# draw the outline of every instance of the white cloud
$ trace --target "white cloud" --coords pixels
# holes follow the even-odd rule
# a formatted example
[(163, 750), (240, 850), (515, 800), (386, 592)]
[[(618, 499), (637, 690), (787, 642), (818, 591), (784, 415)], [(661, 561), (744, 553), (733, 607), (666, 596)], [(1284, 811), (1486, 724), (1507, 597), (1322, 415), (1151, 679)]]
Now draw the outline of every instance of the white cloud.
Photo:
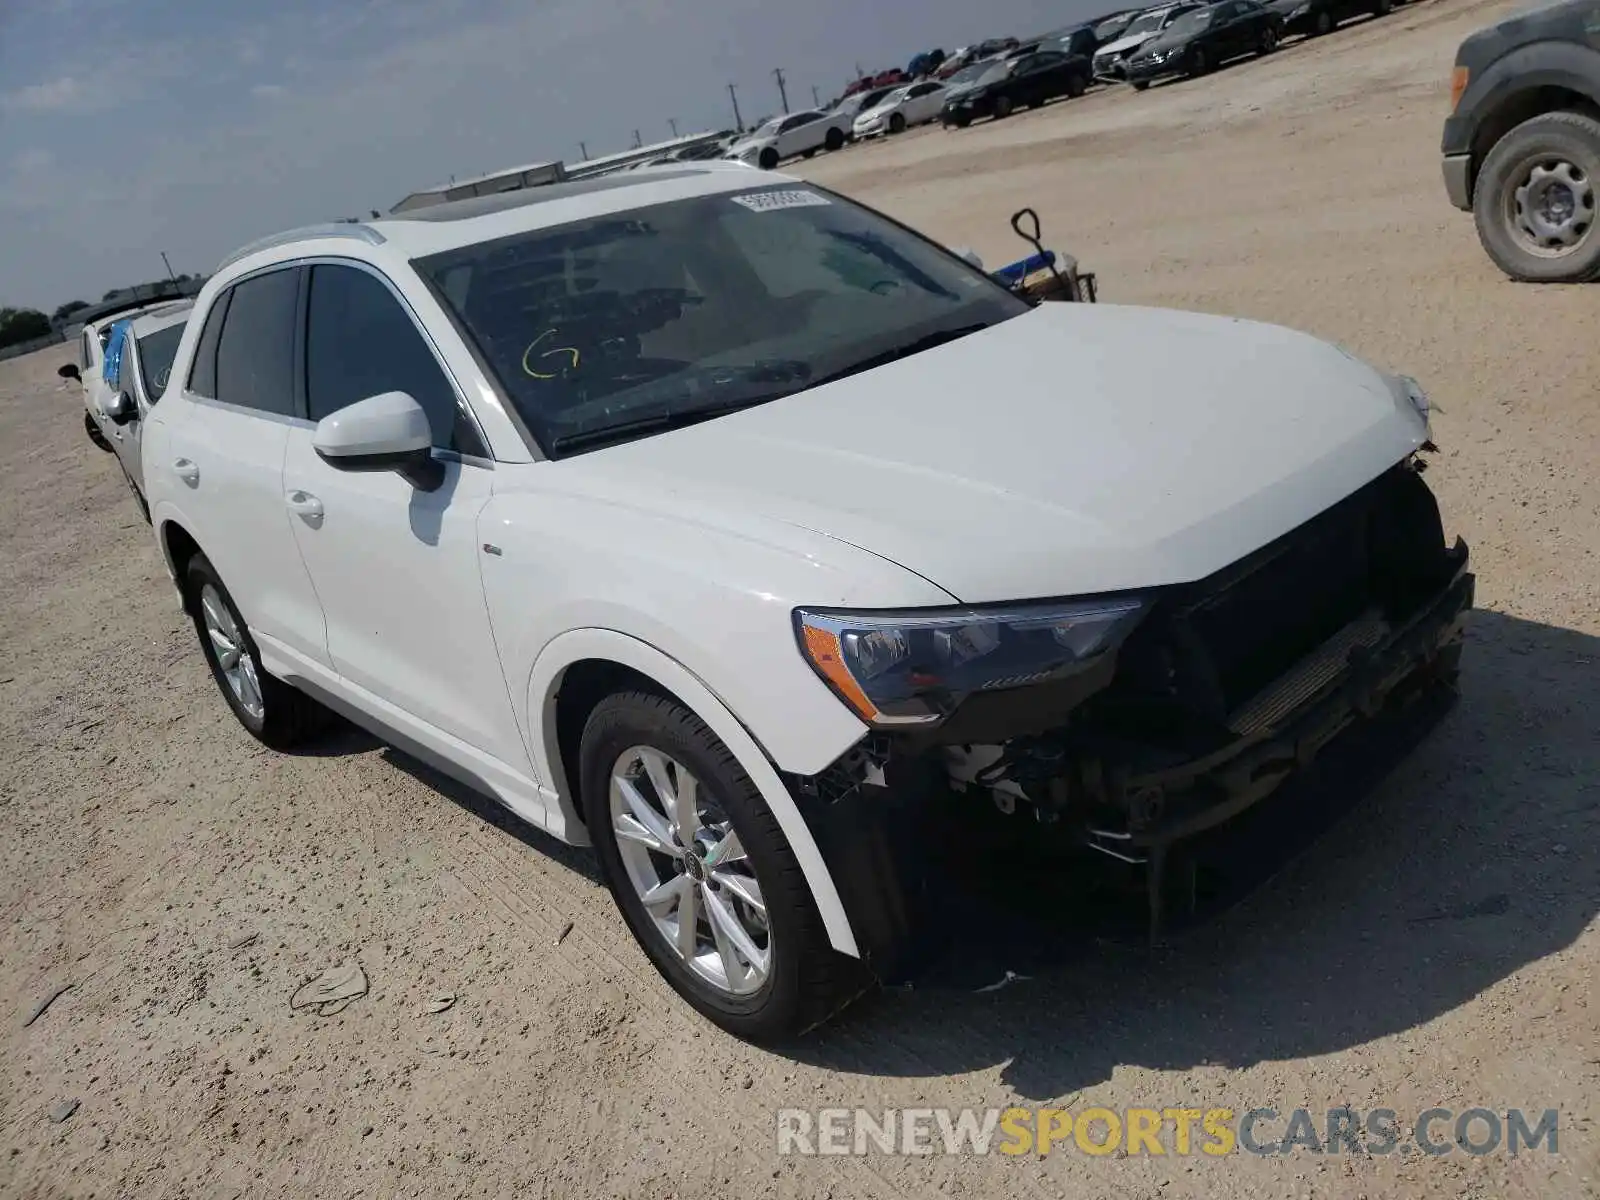
[(74, 77), (64, 76), (47, 82), (26, 86), (4, 96), (5, 107), (37, 112), (69, 111), (81, 108), (88, 102), (90, 92)]

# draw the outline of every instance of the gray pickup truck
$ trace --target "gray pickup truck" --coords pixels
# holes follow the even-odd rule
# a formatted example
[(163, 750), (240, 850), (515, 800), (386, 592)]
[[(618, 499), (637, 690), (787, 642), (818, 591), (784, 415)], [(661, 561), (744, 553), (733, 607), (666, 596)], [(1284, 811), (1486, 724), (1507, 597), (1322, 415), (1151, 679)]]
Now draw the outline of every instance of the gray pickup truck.
[(1595, 229), (1600, 188), (1600, 0), (1563, 0), (1528, 8), (1468, 37), (1458, 49), (1452, 82), (1452, 108), (1443, 130), (1443, 174), (1449, 198), (1456, 207), (1473, 213), (1481, 244), (1491, 259), (1512, 279), (1535, 282), (1581, 282), (1600, 278), (1600, 233)]

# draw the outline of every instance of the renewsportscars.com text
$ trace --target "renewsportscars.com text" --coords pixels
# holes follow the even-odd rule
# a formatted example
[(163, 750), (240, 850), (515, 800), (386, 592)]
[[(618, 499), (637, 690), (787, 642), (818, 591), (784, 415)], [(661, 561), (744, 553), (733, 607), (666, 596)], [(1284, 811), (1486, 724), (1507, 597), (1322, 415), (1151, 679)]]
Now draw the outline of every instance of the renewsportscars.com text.
[(1198, 1155), (1221, 1157), (1242, 1152), (1256, 1155), (1421, 1153), (1426, 1155), (1558, 1152), (1558, 1110), (1432, 1107), (1407, 1118), (1388, 1108), (1308, 1110), (1304, 1108), (1132, 1107), (1116, 1110), (1098, 1105), (1072, 1109), (1019, 1107), (978, 1109), (914, 1108), (876, 1110), (841, 1108), (779, 1110), (775, 1121), (779, 1155), (959, 1155), (1043, 1155), (1055, 1152), (1133, 1156)]

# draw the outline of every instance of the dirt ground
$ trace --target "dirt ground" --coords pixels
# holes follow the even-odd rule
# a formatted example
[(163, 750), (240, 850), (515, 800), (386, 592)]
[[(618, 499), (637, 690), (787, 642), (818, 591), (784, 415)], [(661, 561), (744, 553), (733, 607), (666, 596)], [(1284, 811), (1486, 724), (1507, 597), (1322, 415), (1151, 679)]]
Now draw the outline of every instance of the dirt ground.
[[(700, 1020), (653, 975), (581, 854), (521, 828), (404, 757), (352, 732), (297, 756), (265, 752), (236, 725), (215, 690), (114, 462), (83, 438), (79, 395), (54, 377), (61, 349), (0, 366), (0, 1079), (0, 1193), (23, 1196), (1025, 1196), (1580, 1196), (1600, 1191), (1600, 1012), (1589, 999), (1600, 952), (1600, 525), (1597, 291), (1511, 285), (1496, 272), (1442, 192), (1437, 149), (1454, 46), (1509, 5), (1425, 0), (1391, 16), (1176, 86), (1106, 92), (958, 133), (930, 130), (806, 163), (805, 172), (1000, 264), (1023, 254), (1005, 220), (1023, 202), (1039, 209), (1049, 238), (1101, 273), (1103, 301), (1194, 308), (1294, 324), (1419, 378), (1438, 404), (1433, 482), (1452, 526), (1472, 543), (1480, 585), (1459, 706), (1354, 812), (1238, 906), (1154, 953), (1081, 930), (1074, 952), (1000, 991), (929, 987), (880, 995), (784, 1056), (745, 1047)], [(773, 1117), (779, 1108), (1009, 1105), (1179, 1106), (1560, 1109), (1560, 1154), (1121, 1156), (778, 1158)], [(336, 1016), (293, 1012), (290, 995), (325, 967), (362, 966), (371, 991)], [(24, 1024), (40, 1000), (70, 983), (45, 1013)]]

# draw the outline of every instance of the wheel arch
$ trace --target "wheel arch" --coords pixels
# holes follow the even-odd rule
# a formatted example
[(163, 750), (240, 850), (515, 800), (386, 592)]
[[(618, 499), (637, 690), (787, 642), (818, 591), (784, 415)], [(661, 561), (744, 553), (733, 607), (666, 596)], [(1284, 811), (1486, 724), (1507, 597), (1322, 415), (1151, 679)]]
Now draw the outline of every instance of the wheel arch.
[(575, 774), (577, 742), (589, 713), (603, 697), (624, 686), (658, 692), (684, 705), (708, 726), (736, 758), (769, 807), (793, 850), (834, 950), (859, 959), (859, 947), (836, 886), (809, 826), (769, 758), (744, 725), (698, 676), (649, 643), (611, 629), (582, 629), (565, 632), (545, 646), (533, 664), (527, 698), (530, 746), (538, 775), (549, 782), (570, 828), (582, 828), (582, 816), (571, 781)]
[(183, 584), (183, 578), (186, 565), (196, 555), (202, 553), (199, 543), (178, 518), (156, 514), (154, 521), (158, 530), (158, 539), (169, 573), (178, 589), (186, 612), (189, 607), (189, 596)]
[(1573, 43), (1544, 41), (1520, 48), (1495, 61), (1480, 77), (1472, 79), (1457, 111), (1474, 113), (1468, 145), (1470, 170), (1467, 196), (1472, 197), (1484, 160), (1495, 145), (1515, 127), (1535, 117), (1555, 111), (1575, 111), (1600, 119), (1600, 52)]

